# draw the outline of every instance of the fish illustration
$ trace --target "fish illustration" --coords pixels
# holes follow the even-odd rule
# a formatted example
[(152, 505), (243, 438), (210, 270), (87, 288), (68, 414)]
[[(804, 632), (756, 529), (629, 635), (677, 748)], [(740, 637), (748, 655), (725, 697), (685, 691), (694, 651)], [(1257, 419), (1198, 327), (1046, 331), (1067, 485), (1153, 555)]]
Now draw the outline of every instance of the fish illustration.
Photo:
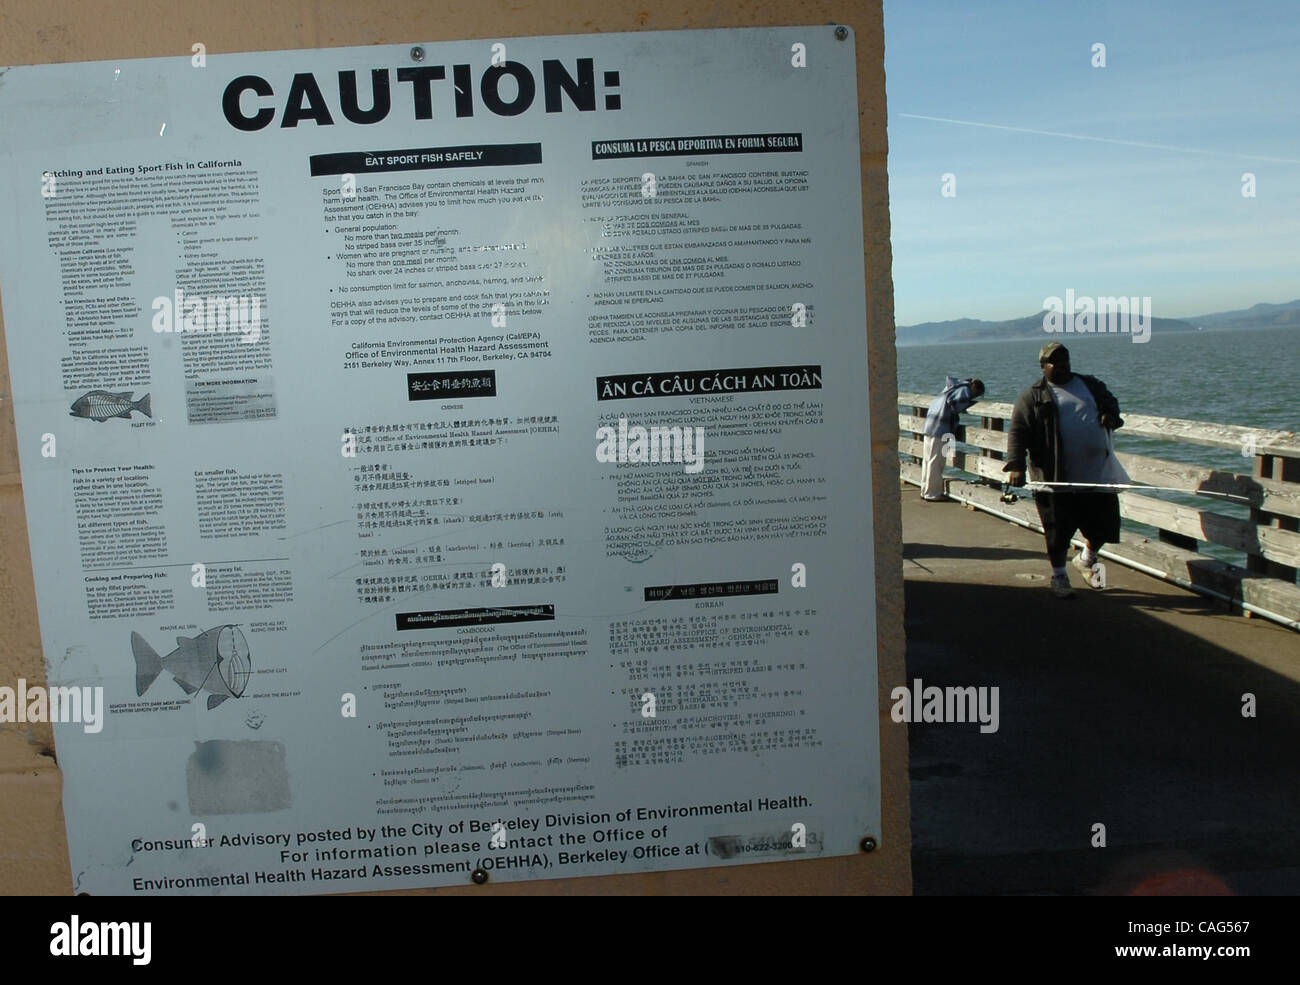
[(118, 417), (130, 420), (133, 411), (139, 411), (147, 417), (152, 418), (149, 393), (145, 395), (138, 401), (133, 401), (133, 392), (115, 393), (104, 390), (93, 390), (78, 398), (71, 406), (70, 416), (86, 418), (102, 423), (110, 418)]
[(209, 630), (193, 638), (177, 636), (177, 648), (165, 657), (161, 657), (138, 633), (132, 632), (131, 643), (136, 665), (137, 696), (142, 696), (163, 670), (168, 671), (183, 690), (191, 695), (203, 689), (211, 692), (207, 700), (208, 709), (215, 708), (228, 698), (241, 696), (252, 672), (249, 647), (241, 630), (236, 625), (223, 625)]

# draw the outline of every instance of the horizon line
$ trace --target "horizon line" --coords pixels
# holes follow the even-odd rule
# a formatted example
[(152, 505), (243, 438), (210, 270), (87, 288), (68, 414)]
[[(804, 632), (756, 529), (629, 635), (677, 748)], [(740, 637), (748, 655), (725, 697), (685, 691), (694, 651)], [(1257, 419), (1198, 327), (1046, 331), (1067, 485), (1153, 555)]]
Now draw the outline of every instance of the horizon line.
[[(904, 325), (895, 320), (895, 329), (915, 327), (928, 324), (941, 324), (965, 320), (979, 321), (995, 324), (1016, 321), (1034, 317), (1049, 309), (1043, 308), (1029, 314), (1000, 318), (988, 318), (966, 315), (954, 318), (928, 319)], [(1193, 315), (1151, 315), (1164, 319), (1185, 321), (1196, 318), (1211, 317), (1236, 312), (1247, 312), (1261, 304), (1266, 304), (1280, 307), (1290, 305), (1300, 305), (1300, 297), (1286, 301), (1276, 302), (1258, 301), (1251, 305), (1240, 308), (1231, 308), (1209, 312), (1203, 312)]]
[[(899, 343), (896, 338), (896, 348), (937, 346), (944, 345), (970, 345), (992, 343), (1032, 343), (1039, 339), (1038, 335), (1013, 335), (989, 337), (956, 339), (952, 338), (942, 338), (923, 341), (914, 341)], [(1258, 330), (1262, 331), (1288, 329), (1300, 332), (1300, 325), (1280, 326), (1257, 326), (1242, 328), (1234, 328), (1223, 326), (1197, 327), (1196, 332), (1180, 331), (1171, 333), (1177, 335), (1188, 335), (1201, 333), (1212, 334), (1233, 334)], [(1130, 335), (1123, 333), (1101, 332), (1089, 333), (1068, 333), (1071, 339), (1094, 338), (1103, 339), (1130, 340)], [(1049, 336), (1049, 340), (1055, 340), (1055, 336)]]

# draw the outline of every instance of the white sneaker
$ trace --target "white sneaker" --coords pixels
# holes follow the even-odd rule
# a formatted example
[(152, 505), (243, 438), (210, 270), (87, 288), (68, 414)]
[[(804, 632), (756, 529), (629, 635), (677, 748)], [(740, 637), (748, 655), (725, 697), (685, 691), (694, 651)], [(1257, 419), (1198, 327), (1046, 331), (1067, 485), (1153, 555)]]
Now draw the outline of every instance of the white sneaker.
[(1059, 575), (1053, 575), (1051, 581), (1051, 589), (1054, 595), (1059, 598), (1070, 598), (1074, 597), (1076, 593), (1072, 588), (1069, 581), (1068, 574), (1063, 574)]
[(1099, 573), (1101, 563), (1099, 559), (1090, 564), (1083, 562), (1083, 553), (1081, 552), (1073, 558), (1073, 564), (1083, 574), (1088, 585), (1094, 588), (1104, 587), (1104, 579)]

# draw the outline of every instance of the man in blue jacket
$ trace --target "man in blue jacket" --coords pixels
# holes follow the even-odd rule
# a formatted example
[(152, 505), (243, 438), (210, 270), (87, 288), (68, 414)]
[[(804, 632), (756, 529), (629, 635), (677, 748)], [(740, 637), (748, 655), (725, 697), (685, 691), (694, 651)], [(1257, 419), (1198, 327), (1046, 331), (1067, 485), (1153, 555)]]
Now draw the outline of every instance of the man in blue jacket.
[(944, 455), (945, 445), (954, 442), (960, 414), (965, 411), (984, 394), (985, 388), (982, 380), (969, 378), (961, 380), (948, 376), (943, 390), (929, 406), (923, 433), (922, 480), (922, 499), (930, 502), (946, 500), (943, 482)]

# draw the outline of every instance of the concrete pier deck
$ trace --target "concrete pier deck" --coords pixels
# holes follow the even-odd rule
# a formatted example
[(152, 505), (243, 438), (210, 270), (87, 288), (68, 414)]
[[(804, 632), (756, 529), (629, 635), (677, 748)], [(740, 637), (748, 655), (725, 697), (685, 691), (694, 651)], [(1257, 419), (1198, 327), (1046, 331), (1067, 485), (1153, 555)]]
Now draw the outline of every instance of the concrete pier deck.
[[(902, 485), (908, 679), (929, 685), (999, 687), (999, 729), (984, 735), (977, 724), (888, 722), (886, 727), (909, 727), (914, 886), (916, 894), (1300, 894), (1300, 634), (1265, 620), (1230, 614), (1223, 605), (1120, 565), (1107, 564), (1107, 589), (1093, 590), (1072, 566), (1069, 573), (1078, 597), (1057, 600), (1048, 589), (1049, 568), (1041, 535), (956, 503), (922, 503), (915, 485)], [(1106, 847), (1093, 847), (1095, 824), (1105, 824)], [(1245, 694), (1254, 694), (1255, 718), (1242, 715)]]

